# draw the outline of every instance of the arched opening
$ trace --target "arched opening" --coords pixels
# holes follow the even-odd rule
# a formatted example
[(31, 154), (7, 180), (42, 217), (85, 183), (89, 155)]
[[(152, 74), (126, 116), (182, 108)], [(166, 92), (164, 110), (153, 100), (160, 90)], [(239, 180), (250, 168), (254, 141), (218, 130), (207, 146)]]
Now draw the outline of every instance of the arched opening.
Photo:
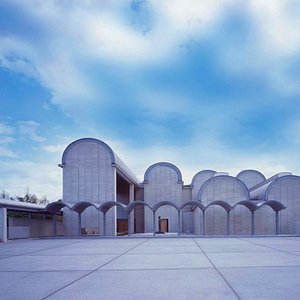
[[(86, 201), (82, 201), (77, 203), (72, 207), (72, 210), (78, 214), (78, 235), (81, 236), (100, 235), (100, 214), (98, 210), (98, 206), (95, 204), (91, 202)], [(82, 217), (85, 213), (86, 217), (82, 219)]]
[(204, 214), (203, 227), (203, 234), (206, 235), (226, 235), (230, 232), (228, 232), (229, 228), (229, 215), (231, 208), (231, 207), (227, 202), (223, 201), (213, 201), (207, 205)]
[[(126, 212), (126, 205), (123, 204), (115, 201), (109, 201), (104, 203), (99, 207), (99, 211), (101, 211), (103, 215), (102, 220), (103, 220), (102, 231), (102, 235), (105, 236), (107, 235), (107, 231), (106, 229), (107, 225), (107, 222), (116, 222), (116, 219), (112, 216), (114, 215), (108, 215), (108, 214), (111, 209), (112, 208), (116, 207), (120, 207), (122, 210)], [(115, 234), (111, 232), (109, 235), (116, 235)]]
[[(138, 233), (137, 227), (138, 229), (138, 223), (137, 225), (135, 217), (137, 214), (140, 215), (144, 215), (144, 209), (145, 208), (151, 213), (153, 214), (153, 209), (150, 205), (143, 201), (135, 201), (127, 205), (126, 209), (127, 213), (129, 227), (128, 234), (130, 237), (131, 233)], [(134, 216), (134, 227), (133, 229), (131, 225), (132, 223), (131, 221)], [(143, 214), (141, 214), (141, 210), (143, 213)]]
[(173, 202), (169, 201), (162, 201), (158, 203), (153, 207), (153, 224), (154, 234), (159, 233), (157, 234), (163, 233), (161, 234), (168, 233), (176, 233), (180, 234), (181, 232), (181, 222), (180, 211), (179, 209)]
[(182, 224), (181, 232), (185, 234), (195, 234), (199, 235), (203, 233), (203, 213), (205, 209), (204, 205), (199, 201), (186, 201), (180, 208)]
[(257, 208), (256, 204), (251, 202), (252, 201), (241, 201), (237, 203), (233, 206), (233, 207), (230, 214), (230, 222), (231, 234), (234, 235), (251, 235), (255, 225), (256, 224), (252, 224), (252, 223), (254, 219), (254, 215), (253, 215)]

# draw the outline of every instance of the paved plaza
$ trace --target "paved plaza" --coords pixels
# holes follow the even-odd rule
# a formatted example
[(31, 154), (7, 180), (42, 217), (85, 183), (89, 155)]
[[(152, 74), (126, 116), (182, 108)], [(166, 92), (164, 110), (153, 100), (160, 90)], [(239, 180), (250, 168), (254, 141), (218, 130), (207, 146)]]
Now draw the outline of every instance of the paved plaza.
[(0, 244), (0, 281), (1, 299), (111, 299), (115, 300), (120, 299), (237, 299), (300, 299), (300, 238), (296, 237), (210, 238), (146, 238), (78, 239), (48, 239), (20, 240), (10, 241), (6, 244)]

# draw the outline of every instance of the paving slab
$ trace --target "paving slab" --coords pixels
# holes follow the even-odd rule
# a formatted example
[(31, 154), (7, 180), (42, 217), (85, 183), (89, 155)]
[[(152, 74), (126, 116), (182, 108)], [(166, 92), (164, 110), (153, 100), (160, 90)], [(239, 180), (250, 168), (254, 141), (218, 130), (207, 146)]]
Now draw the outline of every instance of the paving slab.
[(70, 247), (62, 247), (44, 250), (28, 254), (30, 256), (60, 256), (81, 255), (104, 255), (117, 254), (121, 254), (127, 251), (133, 247), (126, 246), (128, 247), (124, 247), (118, 246), (120, 247), (104, 246), (106, 247), (101, 246), (97, 247), (85, 246), (83, 247), (74, 246)]
[(41, 299), (76, 280), (87, 274), (87, 272), (80, 271), (76, 271), (68, 272), (65, 271), (61, 272), (0, 272), (0, 282), (1, 300), (16, 300), (14, 299), (30, 300)]
[(236, 252), (234, 253), (207, 253), (207, 255), (213, 263), (217, 268), (242, 267), (256, 267), (267, 266), (265, 267), (274, 266), (300, 266), (300, 257), (293, 255), (280, 252), (263, 252), (259, 253), (247, 252), (242, 253), (240, 252)]
[(191, 253), (201, 253), (201, 251), (197, 245), (195, 243), (190, 245), (166, 245), (168, 244), (153, 246), (153, 244), (149, 245), (150, 244), (146, 243), (142, 245), (129, 251), (128, 254), (142, 254), (140, 253), (147, 254), (165, 254), (180, 253), (184, 254)]
[(227, 269), (221, 269), (222, 274), (242, 299), (281, 299), (298, 300), (300, 291), (299, 281), (300, 275), (300, 267), (273, 267), (269, 268), (249, 268)]
[(125, 269), (129, 270), (136, 269), (164, 269), (197, 268), (212, 268), (211, 264), (205, 255), (201, 253), (196, 254), (192, 253), (188, 254), (140, 254), (132, 255), (126, 254), (105, 265), (102, 269), (111, 270), (120, 270)]
[(300, 238), (287, 237), (215, 238), (169, 238), (117, 238), (101, 239), (97, 238), (87, 239), (51, 239), (10, 241), (6, 244), (0, 244), (0, 279), (1, 299), (42, 299), (49, 296), (54, 299), (106, 299), (110, 300), (121, 299), (239, 299), (299, 299), (300, 289), (299, 281), (300, 275)]
[(72, 256), (18, 256), (1, 259), (0, 271), (42, 271), (73, 270), (94, 270), (116, 257), (116, 255), (92, 255), (86, 256), (82, 255)]
[(54, 294), (48, 299), (99, 299), (130, 300), (141, 299), (145, 300), (166, 299), (178, 300), (187, 299), (191, 300), (208, 299), (237, 299), (235, 294), (214, 269), (199, 269), (197, 270), (166, 270), (112, 271), (97, 271), (68, 287)]
[(251, 247), (248, 246), (250, 245), (240, 244), (242, 245), (237, 244), (231, 245), (225, 244), (227, 245), (221, 245), (215, 244), (217, 245), (202, 245), (200, 246), (203, 251), (207, 253), (226, 253), (226, 252), (230, 253), (234, 253), (238, 252), (242, 253), (249, 252), (254, 252), (258, 253), (263, 252), (277, 252), (277, 251), (268, 247), (266, 247), (262, 245), (251, 245)]

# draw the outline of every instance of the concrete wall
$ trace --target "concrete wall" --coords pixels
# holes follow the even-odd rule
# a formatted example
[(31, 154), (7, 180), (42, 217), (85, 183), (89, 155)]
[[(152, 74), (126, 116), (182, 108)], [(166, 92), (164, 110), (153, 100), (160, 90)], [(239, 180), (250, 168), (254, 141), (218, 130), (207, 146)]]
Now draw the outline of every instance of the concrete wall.
[[(212, 170), (202, 170), (195, 175), (192, 180), (192, 192), (191, 197), (190, 199), (198, 201), (198, 194), (200, 189), (204, 182), (213, 177), (216, 172)], [(203, 222), (202, 217), (202, 213), (198, 208), (194, 210), (193, 215), (193, 221), (194, 225), (193, 232), (196, 234), (202, 234), (203, 228), (202, 229)]]
[(5, 208), (0, 207), (0, 241), (2, 242), (6, 242), (7, 240), (7, 209)]
[(266, 180), (265, 176), (261, 173), (259, 171), (253, 170), (245, 170), (241, 172), (236, 176), (239, 180), (243, 181), (248, 188), (249, 189), (262, 182)]
[[(8, 238), (12, 239), (16, 238), (20, 238), (19, 233), (20, 235), (20, 230), (16, 228), (29, 228), (29, 237), (46, 237), (53, 236), (53, 220), (49, 219), (43, 220), (45, 219), (15, 218), (9, 217), (8, 220), (9, 228), (8, 233), (9, 231), (9, 235)], [(62, 220), (57, 220), (56, 231), (58, 236), (64, 235), (63, 234), (63, 224)]]
[[(63, 168), (63, 200), (68, 203), (76, 203), (82, 201), (90, 201), (95, 203), (99, 203), (116, 200), (116, 171), (112, 164), (112, 158), (111, 153), (105, 144), (90, 140), (80, 140), (68, 146), (65, 157), (65, 165)], [(64, 234), (74, 236), (78, 235), (78, 217), (77, 213), (72, 212), (65, 208), (64, 213)], [(82, 214), (82, 227), (93, 227), (98, 228), (100, 220), (102, 225), (102, 217), (96, 209), (92, 208), (87, 208)], [(107, 235), (115, 235), (116, 231), (116, 219), (115, 221), (116, 208), (112, 208), (107, 214), (106, 218), (107, 224)]]
[(286, 177), (281, 177), (274, 181), (270, 186), (268, 191), (266, 195), (267, 200), (278, 200), (288, 208), (280, 212), (280, 233), (285, 234), (300, 234), (300, 177), (296, 176), (284, 176)]
[[(171, 165), (157, 164), (152, 166), (146, 171), (147, 175), (147, 180), (144, 184), (144, 200), (152, 206), (156, 204), (161, 201), (171, 201), (179, 207), (182, 203), (182, 188), (183, 188), (181, 179), (176, 171), (177, 167)], [(165, 218), (169, 219), (169, 232), (177, 232), (178, 228), (177, 216), (177, 211), (173, 207), (169, 206), (162, 206), (156, 213), (156, 219), (155, 221), (156, 231), (158, 231), (158, 217)], [(149, 209), (145, 209), (145, 232), (152, 232), (152, 221), (153, 219), (152, 214)]]
[[(199, 192), (198, 198), (205, 206), (214, 201), (224, 201), (232, 205), (233, 205), (240, 201), (249, 199), (249, 196), (247, 192), (247, 188), (237, 179), (233, 177), (221, 175), (221, 176), (214, 177), (205, 182)], [(208, 208), (205, 214), (206, 216), (206, 234), (210, 235), (219, 234), (227, 234), (227, 213), (224, 208), (217, 206), (213, 206)], [(250, 215), (248, 210), (241, 206), (237, 206), (230, 214), (231, 218), (231, 234), (250, 234), (251, 230)]]

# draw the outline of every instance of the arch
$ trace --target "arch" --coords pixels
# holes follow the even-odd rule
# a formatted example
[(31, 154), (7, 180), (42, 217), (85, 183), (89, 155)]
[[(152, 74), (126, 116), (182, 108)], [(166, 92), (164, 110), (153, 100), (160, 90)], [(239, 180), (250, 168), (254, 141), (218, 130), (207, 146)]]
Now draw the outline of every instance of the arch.
[(258, 204), (257, 203), (258, 208), (259, 208), (263, 206), (268, 206), (274, 210), (272, 211), (278, 212), (284, 209), (286, 209), (286, 207), (280, 202), (276, 200), (266, 200), (268, 201), (264, 201)]
[(232, 206), (232, 208), (233, 210), (236, 206), (241, 205), (246, 207), (252, 212), (256, 211), (258, 207), (257, 204), (249, 200), (243, 200), (245, 201), (240, 201), (236, 203), (236, 204)]
[(82, 201), (77, 203), (72, 207), (72, 210), (78, 213), (82, 213), (85, 209), (92, 206), (96, 208), (97, 209), (98, 209), (97, 205), (91, 202), (86, 201)]
[(59, 166), (63, 167), (65, 164), (67, 155), (72, 148), (76, 145), (83, 142), (93, 142), (99, 144), (105, 148), (106, 148), (111, 158), (113, 164), (114, 162), (115, 164), (115, 156), (113, 150), (104, 142), (100, 140), (93, 138), (82, 138), (72, 142), (72, 143), (67, 146), (63, 153), (62, 158), (62, 164)]
[(177, 167), (173, 164), (166, 162), (159, 162), (149, 166), (144, 175), (144, 183), (148, 183), (150, 173), (152, 169), (159, 166), (163, 166), (168, 167), (172, 169), (176, 172), (178, 181), (178, 183), (182, 183), (182, 176), (181, 172), (178, 167)]
[(213, 177), (216, 172), (217, 171), (206, 169), (208, 170), (202, 170), (198, 172), (193, 176), (192, 180), (191, 185), (194, 185), (194, 182), (197, 176), (205, 173), (209, 173), (213, 175), (210, 177)]
[(270, 192), (270, 191), (273, 186), (274, 185), (279, 182), (286, 179), (295, 179), (300, 180), (300, 176), (294, 175), (284, 175), (286, 176), (282, 176), (277, 178), (270, 183), (266, 189), (264, 193), (264, 198), (262, 199), (268, 200), (268, 196)]
[(228, 213), (232, 208), (230, 204), (224, 201), (218, 200), (217, 201), (213, 201), (208, 204), (205, 208), (206, 211), (210, 206), (211, 206), (215, 205), (223, 207)]
[(123, 204), (119, 202), (115, 201), (109, 201), (104, 203), (97, 209), (104, 213), (107, 213), (112, 207), (117, 206), (121, 207), (122, 209), (126, 210), (126, 206)]
[(199, 201), (188, 201), (184, 203), (183, 203), (179, 209), (180, 211), (185, 207), (190, 205), (195, 206), (197, 206), (202, 212), (205, 211), (205, 206)]
[(265, 178), (264, 174), (257, 170), (251, 169), (247, 169), (240, 171), (236, 176), (238, 179), (242, 174), (247, 173), (254, 173), (258, 175), (264, 180), (266, 180), (266, 176)]
[(232, 180), (238, 182), (239, 185), (241, 186), (245, 193), (246, 199), (246, 200), (250, 200), (250, 195), (249, 191), (247, 187), (242, 181), (235, 177), (226, 175), (219, 175), (221, 176), (213, 177), (209, 179), (205, 182), (203, 184), (199, 190), (198, 195), (198, 200), (202, 201), (201, 200), (203, 192), (207, 185), (208, 185), (213, 181), (223, 179), (228, 180)]
[(131, 213), (134, 208), (140, 205), (144, 206), (149, 207), (152, 212), (153, 210), (152, 206), (151, 206), (147, 203), (143, 201), (134, 201), (127, 205), (126, 209), (128, 213)]
[(169, 201), (160, 201), (162, 202), (158, 202), (153, 208), (153, 211), (156, 212), (160, 207), (165, 206), (170, 206), (174, 207), (178, 212), (179, 210), (179, 209), (173, 202)]
[(55, 214), (59, 212), (62, 208), (66, 207), (70, 209), (71, 210), (72, 210), (72, 206), (71, 205), (66, 203), (62, 201), (58, 201), (50, 203), (45, 207), (45, 211), (49, 213)]
[(256, 186), (266, 181), (266, 177), (260, 172), (256, 170), (250, 169), (245, 169), (247, 170), (243, 170), (236, 175), (236, 178), (240, 179), (243, 183), (244, 182), (248, 189), (251, 189)]

